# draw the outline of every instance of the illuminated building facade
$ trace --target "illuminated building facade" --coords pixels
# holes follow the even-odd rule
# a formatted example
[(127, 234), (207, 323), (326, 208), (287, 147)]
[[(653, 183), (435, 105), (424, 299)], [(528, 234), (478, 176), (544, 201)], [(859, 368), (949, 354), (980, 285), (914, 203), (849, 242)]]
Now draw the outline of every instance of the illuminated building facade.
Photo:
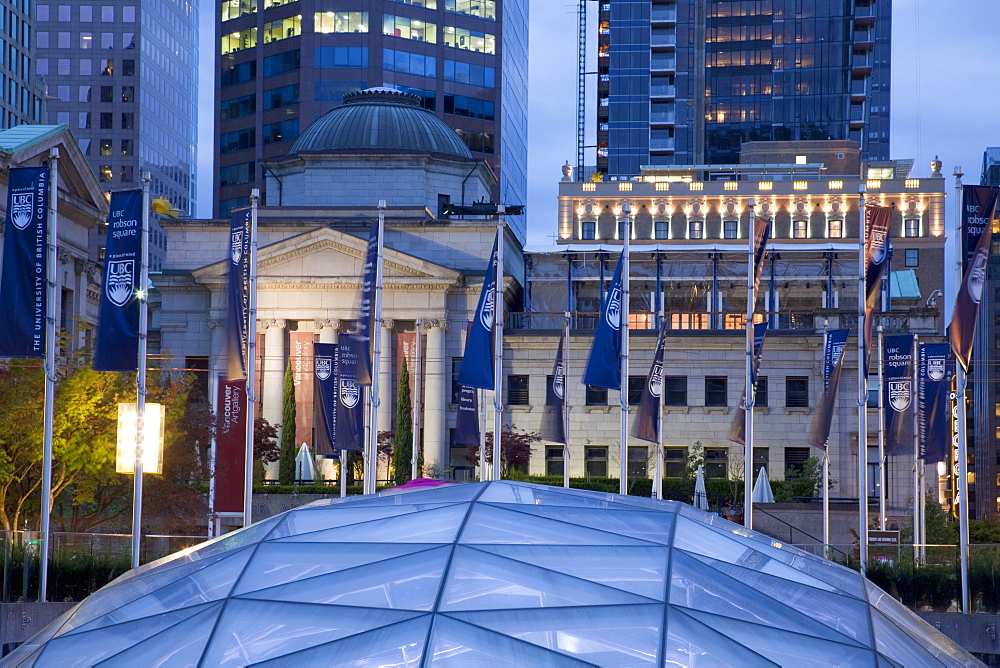
[[(220, 39), (216, 56), (219, 74), (216, 81), (216, 214), (222, 216), (235, 206), (246, 205), (252, 187), (265, 188), (262, 160), (283, 156), (309, 124), (343, 101), (344, 94), (372, 87), (389, 87), (419, 96), (423, 104), (454, 129), (477, 158), (488, 161), (500, 179), (492, 195), (496, 202), (523, 204), (526, 196), (527, 38), (527, 0), (364, 0), (341, 12), (315, 0), (288, 3), (281, 0), (225, 0), (216, 4)], [(522, 241), (526, 233), (522, 226), (515, 229)]]
[(637, 176), (642, 165), (731, 164), (739, 161), (740, 144), (747, 141), (852, 140), (861, 146), (863, 156), (874, 161), (888, 159), (889, 137), (891, 7), (889, 0), (638, 0), (603, 1), (599, 4), (597, 46), (597, 171), (608, 176)]

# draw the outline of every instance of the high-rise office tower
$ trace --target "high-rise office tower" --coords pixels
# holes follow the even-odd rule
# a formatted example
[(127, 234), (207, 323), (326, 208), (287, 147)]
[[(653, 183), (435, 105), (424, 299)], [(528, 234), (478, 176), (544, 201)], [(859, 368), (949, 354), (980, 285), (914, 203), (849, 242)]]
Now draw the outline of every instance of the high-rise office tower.
[[(981, 519), (1000, 516), (1000, 363), (996, 352), (1000, 343), (1000, 285), (1000, 235), (993, 233), (992, 239), (973, 352), (972, 368), (969, 378), (973, 404), (969, 412), (972, 429), (969, 440), (971, 468), (975, 475), (971, 477), (970, 502), (974, 517)], [(985, 148), (980, 181), (981, 185), (1000, 186), (1000, 147)], [(967, 178), (966, 183), (973, 183), (975, 178)]]
[(152, 196), (165, 196), (183, 213), (192, 213), (195, 194), (195, 175), (198, 5), (187, 0), (62, 0), (57, 4), (36, 4), (36, 72), (44, 79), (48, 90), (47, 123), (68, 125), (107, 191), (138, 187), (143, 172), (150, 171)]
[[(341, 102), (345, 93), (371, 87), (391, 87), (420, 96), (423, 105), (452, 126), (474, 154), (489, 162), (500, 178), (494, 197), (502, 204), (523, 204), (526, 194), (526, 160), (527, 0), (360, 0), (343, 9), (321, 0), (229, 0), (217, 3), (220, 40), (217, 61), (215, 127), (216, 213), (223, 217), (234, 206), (246, 205), (252, 187), (264, 188), (261, 161), (285, 154), (301, 131)], [(276, 193), (264, 193), (265, 203), (279, 204)], [(523, 241), (526, 230), (517, 230)]]
[(34, 33), (31, 0), (0, 0), (0, 13), (3, 28), (0, 32), (0, 47), (4, 56), (0, 59), (0, 81), (3, 85), (0, 91), (0, 129), (6, 129), (22, 124), (37, 124), (41, 122), (44, 108), (44, 87), (32, 67), (34, 56), (32, 47)]
[(736, 164), (743, 141), (832, 139), (857, 141), (866, 160), (889, 159), (890, 27), (890, 0), (601, 0), (598, 11), (597, 60), (597, 170), (607, 175), (639, 175), (641, 165)]

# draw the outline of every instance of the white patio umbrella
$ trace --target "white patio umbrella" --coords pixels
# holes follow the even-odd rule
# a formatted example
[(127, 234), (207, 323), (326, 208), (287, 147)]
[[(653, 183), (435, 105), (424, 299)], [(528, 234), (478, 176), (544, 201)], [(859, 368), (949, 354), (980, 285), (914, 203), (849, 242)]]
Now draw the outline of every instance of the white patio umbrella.
[(752, 501), (755, 503), (774, 503), (774, 497), (766, 471), (766, 467), (761, 467), (752, 491)]
[(306, 443), (302, 443), (296, 457), (296, 480), (303, 481), (313, 481), (316, 477), (315, 461), (311, 449)]
[(706, 490), (703, 466), (699, 465), (697, 469), (697, 473), (695, 483), (694, 501), (693, 505), (698, 508), (704, 510), (708, 510), (707, 492)]

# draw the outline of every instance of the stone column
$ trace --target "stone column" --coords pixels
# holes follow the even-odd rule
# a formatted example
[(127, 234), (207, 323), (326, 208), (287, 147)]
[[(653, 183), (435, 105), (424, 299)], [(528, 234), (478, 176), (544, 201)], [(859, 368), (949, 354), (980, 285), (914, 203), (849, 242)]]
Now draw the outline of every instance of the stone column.
[(226, 361), (225, 357), (226, 349), (226, 332), (225, 321), (213, 318), (207, 321), (207, 326), (209, 329), (211, 337), (211, 347), (209, 363), (209, 369), (225, 370), (226, 366)]
[[(281, 422), (282, 416), (282, 403), (283, 379), (285, 368), (284, 333), (286, 322), (282, 319), (259, 320), (259, 325), (264, 331), (264, 349), (261, 362), (263, 370), (260, 416), (266, 419), (272, 426)], [(276, 462), (267, 465), (265, 474), (268, 479), (277, 477), (278, 463)]]
[(428, 327), (425, 363), (423, 418), (423, 442), (425, 470), (433, 477), (451, 477), (450, 448), (447, 427), (448, 390), (450, 383), (450, 361), (446, 355), (445, 339), (447, 327), (447, 319), (434, 321), (426, 321)]
[(316, 319), (315, 324), (316, 328), (319, 332), (319, 343), (337, 343), (340, 325), (340, 320), (334, 319)]

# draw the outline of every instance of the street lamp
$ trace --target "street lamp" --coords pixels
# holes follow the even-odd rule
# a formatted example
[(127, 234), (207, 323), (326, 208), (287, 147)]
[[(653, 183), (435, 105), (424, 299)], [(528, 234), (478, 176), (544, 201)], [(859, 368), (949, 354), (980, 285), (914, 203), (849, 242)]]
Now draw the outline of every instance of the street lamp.
[[(141, 469), (142, 473), (162, 474), (162, 448), (165, 418), (165, 406), (157, 403), (146, 403), (145, 407)], [(116, 472), (134, 474), (137, 455), (138, 416), (136, 403), (118, 403), (118, 412), (116, 466)]]

